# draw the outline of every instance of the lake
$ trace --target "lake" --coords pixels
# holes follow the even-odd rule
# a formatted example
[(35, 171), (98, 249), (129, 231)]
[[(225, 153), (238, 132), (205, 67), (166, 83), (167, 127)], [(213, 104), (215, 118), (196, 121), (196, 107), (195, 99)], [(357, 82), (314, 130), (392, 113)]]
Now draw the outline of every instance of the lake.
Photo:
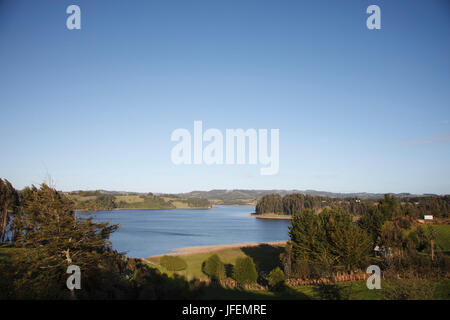
[(157, 210), (123, 210), (101, 211), (96, 213), (95, 221), (107, 221), (120, 225), (120, 229), (111, 235), (112, 247), (120, 252), (124, 252), (128, 257), (147, 257), (155, 255), (169, 253), (174, 249), (195, 246), (200, 246), (254, 242), (264, 242), (288, 240), (288, 232), (289, 220), (258, 219), (246, 215), (254, 211), (254, 207), (236, 206), (237, 207), (223, 206), (207, 210), (183, 209)]

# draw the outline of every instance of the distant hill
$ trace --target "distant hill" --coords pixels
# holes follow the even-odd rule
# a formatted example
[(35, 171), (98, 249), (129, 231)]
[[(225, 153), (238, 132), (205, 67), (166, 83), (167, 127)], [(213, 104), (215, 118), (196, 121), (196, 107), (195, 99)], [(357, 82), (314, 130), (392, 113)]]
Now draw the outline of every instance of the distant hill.
[[(214, 204), (219, 205), (255, 205), (257, 201), (265, 195), (272, 194), (278, 194), (282, 196), (289, 194), (299, 193), (307, 195), (328, 197), (331, 198), (342, 198), (340, 199), (348, 198), (371, 199), (380, 199), (384, 197), (384, 193), (368, 193), (364, 192), (352, 193), (337, 193), (324, 191), (310, 190), (249, 190), (237, 189), (233, 190), (215, 189), (216, 190), (204, 191), (193, 191), (191, 192), (178, 194), (178, 196), (189, 198), (190, 197), (194, 197), (205, 198)], [(417, 196), (424, 196), (422, 195), (415, 195), (408, 193), (389, 193), (398, 198), (401, 198)]]
[(151, 193), (119, 192), (115, 191), (95, 190), (97, 191), (77, 191), (65, 193), (74, 202), (77, 209), (84, 210), (101, 210), (124, 209), (207, 209), (211, 208), (211, 204), (206, 198), (190, 197), (188, 198), (175, 195), (155, 195)]
[[(112, 196), (116, 206), (122, 208), (139, 208), (143, 207), (148, 208), (204, 208), (209, 206), (207, 200), (214, 205), (256, 205), (257, 201), (265, 195), (272, 194), (278, 194), (282, 196), (298, 193), (306, 195), (317, 196), (340, 199), (350, 198), (367, 199), (379, 199), (383, 198), (385, 193), (369, 193), (365, 192), (349, 193), (337, 193), (325, 191), (309, 190), (279, 190), (275, 189), (269, 190), (254, 190), (236, 189), (232, 190), (220, 189), (216, 189), (208, 191), (193, 191), (185, 193), (171, 194), (153, 193), (145, 193), (121, 191), (109, 191), (105, 190), (87, 191), (75, 191), (67, 193), (80, 202), (96, 199), (97, 196), (104, 195)], [(387, 193), (399, 198), (405, 198), (430, 196), (437, 196), (434, 194), (429, 194), (417, 195), (409, 193)], [(100, 201), (109, 200), (104, 197), (100, 197)]]

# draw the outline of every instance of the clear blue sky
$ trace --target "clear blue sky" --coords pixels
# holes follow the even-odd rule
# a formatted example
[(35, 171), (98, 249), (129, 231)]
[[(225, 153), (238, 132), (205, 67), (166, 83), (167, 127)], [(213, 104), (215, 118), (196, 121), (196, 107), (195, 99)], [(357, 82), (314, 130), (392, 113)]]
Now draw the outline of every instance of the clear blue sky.
[[(18, 188), (42, 182), (48, 172), (61, 190), (94, 189), (164, 192), (177, 192), (218, 188), (281, 189), (310, 189), (344, 192), (364, 191), (373, 192), (450, 193), (450, 5), (448, 1), (408, 1), (350, 0), (311, 1), (265, 0), (96, 1), (64, 0), (44, 1), (0, 0), (0, 176), (8, 179)], [(192, 129), (194, 120), (202, 120), (205, 128), (280, 128), (280, 171), (276, 176), (259, 176), (260, 166), (176, 166), (170, 161), (171, 133), (176, 128)], [(66, 7), (71, 4), (80, 5), (82, 13), (82, 30), (69, 31), (66, 27)], [(373, 31), (366, 29), (366, 7), (377, 3), (382, 9), (382, 29)]]

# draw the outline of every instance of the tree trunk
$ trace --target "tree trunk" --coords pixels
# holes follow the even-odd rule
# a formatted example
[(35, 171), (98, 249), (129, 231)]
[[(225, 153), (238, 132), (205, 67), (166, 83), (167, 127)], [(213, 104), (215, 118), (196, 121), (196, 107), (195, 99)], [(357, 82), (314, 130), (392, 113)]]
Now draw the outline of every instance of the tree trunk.
[[(3, 229), (4, 228), (0, 229), (0, 243), (3, 242)], [(4, 214), (2, 214), (1, 219), (0, 226), (3, 226)]]
[(434, 260), (434, 240), (431, 240), (431, 256), (433, 262)]
[(9, 207), (5, 204), (3, 215), (2, 226), (2, 230), (1, 237), (0, 239), (2, 243), (4, 240), (5, 235), (6, 231), (6, 227), (8, 211), (7, 208)]

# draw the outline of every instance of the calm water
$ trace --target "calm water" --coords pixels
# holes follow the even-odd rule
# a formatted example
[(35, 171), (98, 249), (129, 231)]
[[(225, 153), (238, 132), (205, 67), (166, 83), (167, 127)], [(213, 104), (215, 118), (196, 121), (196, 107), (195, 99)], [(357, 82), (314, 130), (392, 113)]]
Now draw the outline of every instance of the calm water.
[(96, 221), (109, 221), (115, 224), (120, 224), (121, 228), (110, 236), (114, 248), (120, 252), (124, 252), (130, 257), (148, 257), (154, 255), (168, 253), (173, 249), (194, 246), (198, 246), (252, 242), (263, 242), (287, 240), (289, 220), (280, 220), (258, 219), (244, 215), (254, 211), (254, 207), (216, 207), (209, 210), (185, 210), (181, 209), (169, 210), (127, 210), (101, 211), (96, 213)]

